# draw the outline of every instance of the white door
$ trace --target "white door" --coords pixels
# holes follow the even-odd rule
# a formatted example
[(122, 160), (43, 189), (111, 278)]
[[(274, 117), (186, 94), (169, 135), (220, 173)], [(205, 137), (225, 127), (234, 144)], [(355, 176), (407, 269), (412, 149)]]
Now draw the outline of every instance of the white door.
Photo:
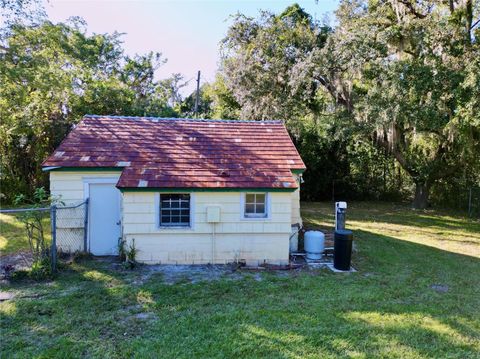
[(89, 183), (89, 244), (90, 252), (94, 255), (113, 255), (118, 254), (118, 242), (120, 235), (120, 193), (114, 184), (106, 183)]

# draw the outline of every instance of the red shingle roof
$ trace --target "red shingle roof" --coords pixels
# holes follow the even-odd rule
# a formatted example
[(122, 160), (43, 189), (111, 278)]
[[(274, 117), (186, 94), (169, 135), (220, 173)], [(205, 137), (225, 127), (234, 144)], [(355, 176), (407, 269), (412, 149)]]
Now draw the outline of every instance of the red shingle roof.
[(135, 117), (101, 116), (87, 115), (43, 164), (44, 167), (80, 167), (88, 169), (94, 167), (124, 167), (117, 187), (122, 188), (281, 188), (296, 188), (297, 184), (290, 170), (304, 170), (305, 166), (291, 140), (284, 125), (278, 121), (253, 121), (174, 119)]

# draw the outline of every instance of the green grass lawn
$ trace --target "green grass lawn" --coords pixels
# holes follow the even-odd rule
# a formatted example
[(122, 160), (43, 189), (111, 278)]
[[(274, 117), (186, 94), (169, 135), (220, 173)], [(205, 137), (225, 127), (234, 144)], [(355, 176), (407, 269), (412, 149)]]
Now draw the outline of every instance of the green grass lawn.
[[(348, 226), (355, 231), (356, 249), (353, 259), (357, 273), (334, 274), (326, 270), (272, 273), (245, 273), (237, 278), (197, 283), (185, 281), (169, 286), (159, 274), (144, 279), (141, 271), (120, 271), (107, 262), (88, 261), (71, 265), (53, 282), (39, 283), (22, 283), (3, 285), (2, 290), (14, 293), (16, 298), (0, 303), (1, 357), (143, 357), (190, 358), (194, 357), (301, 358), (480, 358), (480, 224), (455, 214), (430, 211), (412, 211), (404, 206), (376, 203), (352, 204), (348, 211)], [(303, 203), (303, 216), (309, 227), (327, 227), (332, 225), (332, 205), (323, 203)]]

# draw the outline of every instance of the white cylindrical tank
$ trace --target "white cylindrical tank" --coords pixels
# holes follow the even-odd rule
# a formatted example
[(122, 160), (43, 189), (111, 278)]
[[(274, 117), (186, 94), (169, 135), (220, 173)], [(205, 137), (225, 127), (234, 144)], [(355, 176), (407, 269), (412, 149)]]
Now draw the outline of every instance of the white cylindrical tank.
[(317, 231), (306, 231), (304, 237), (304, 247), (306, 254), (307, 259), (316, 260), (321, 258), (324, 251), (325, 236), (323, 232)]

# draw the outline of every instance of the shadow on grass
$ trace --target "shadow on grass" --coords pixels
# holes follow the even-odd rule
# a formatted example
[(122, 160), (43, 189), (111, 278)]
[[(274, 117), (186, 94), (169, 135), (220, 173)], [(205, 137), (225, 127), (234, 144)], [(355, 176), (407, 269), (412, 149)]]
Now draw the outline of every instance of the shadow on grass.
[[(46, 295), (37, 299), (14, 300), (15, 310), (0, 312), (3, 343), (2, 356), (13, 354), (24, 356), (39, 355), (57, 357), (64, 355), (98, 357), (153, 356), (176, 357), (331, 357), (476, 357), (480, 351), (480, 317), (478, 312), (480, 293), (480, 259), (450, 252), (365, 231), (355, 231), (358, 251), (354, 255), (354, 264), (360, 272), (349, 274), (335, 274), (324, 271), (309, 271), (284, 277), (265, 274), (260, 282), (248, 276), (239, 280), (222, 280), (206, 283), (165, 285), (157, 275), (138, 285), (132, 285), (132, 279), (142, 275), (142, 271), (131, 272), (112, 269), (111, 265), (93, 260), (72, 266), (71, 270), (62, 274), (52, 288), (40, 287)], [(447, 291), (437, 292), (434, 285), (442, 285)]]
[[(355, 261), (361, 272), (344, 277), (332, 275), (316, 279), (324, 284), (314, 283), (303, 294), (311, 299), (306, 303), (292, 296), (288, 307), (282, 308), (282, 314), (277, 312), (280, 301), (271, 304), (272, 319), (256, 320), (246, 324), (247, 332), (241, 340), (234, 338), (240, 346), (248, 340), (254, 342), (259, 351), (278, 357), (307, 356), (316, 353), (333, 357), (343, 356), (424, 357), (476, 357), (480, 352), (480, 317), (476, 308), (480, 303), (480, 259), (453, 253), (364, 231), (355, 231), (360, 242)], [(327, 287), (331, 290), (323, 294), (329, 299), (318, 300), (311, 292)], [(439, 284), (449, 289), (444, 293), (435, 292), (434, 286)], [(272, 318), (279, 313), (279, 320)]]
[[(358, 221), (374, 221), (416, 227), (428, 227), (451, 230), (459, 230), (475, 234), (480, 233), (480, 221), (462, 216), (457, 213), (431, 210), (415, 210), (403, 204), (393, 205), (389, 203), (370, 202), (352, 202), (347, 210), (347, 219)], [(333, 204), (328, 204), (321, 202), (302, 202), (302, 215), (306, 220), (306, 222), (320, 220), (329, 222), (333, 224), (335, 218)], [(451, 217), (456, 216), (457, 218)]]

